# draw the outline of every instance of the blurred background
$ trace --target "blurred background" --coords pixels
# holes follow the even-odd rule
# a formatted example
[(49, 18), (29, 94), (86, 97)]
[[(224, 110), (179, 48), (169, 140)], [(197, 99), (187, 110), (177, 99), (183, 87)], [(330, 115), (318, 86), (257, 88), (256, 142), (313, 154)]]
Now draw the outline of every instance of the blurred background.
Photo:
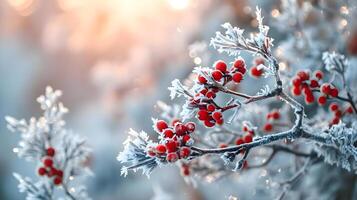
[[(34, 174), (35, 167), (31, 164), (19, 159), (12, 153), (12, 149), (17, 143), (19, 136), (6, 130), (3, 116), (10, 115), (21, 119), (42, 114), (35, 100), (42, 93), (47, 85), (64, 92), (62, 100), (70, 112), (66, 117), (67, 127), (86, 137), (93, 150), (92, 168), (95, 175), (86, 180), (90, 196), (99, 200), (124, 199), (227, 199), (231, 195), (237, 195), (244, 192), (237, 190), (236, 179), (221, 180), (217, 183), (201, 182), (197, 188), (187, 185), (181, 177), (178, 169), (174, 167), (166, 167), (155, 171), (150, 179), (138, 174), (124, 178), (120, 176), (120, 165), (116, 159), (129, 128), (151, 131), (151, 116), (159, 116), (155, 104), (158, 99), (170, 103), (168, 87), (174, 78), (184, 79), (189, 75), (194, 66), (207, 64), (219, 56), (208, 44), (210, 39), (226, 20), (249, 30), (257, 26), (252, 13), (257, 5), (262, 7), (267, 20), (279, 16), (280, 1), (276, 0), (269, 1), (263, 0), (250, 1), (242, 0), (105, 0), (0, 0), (0, 104), (0, 148), (0, 199), (24, 199), (24, 194), (18, 193), (17, 184), (11, 173), (15, 171), (27, 175)], [(277, 27), (273, 27), (271, 35), (277, 42), (288, 37)], [(347, 21), (340, 21), (342, 27), (347, 26)], [(352, 51), (356, 51), (356, 46), (351, 46)]]

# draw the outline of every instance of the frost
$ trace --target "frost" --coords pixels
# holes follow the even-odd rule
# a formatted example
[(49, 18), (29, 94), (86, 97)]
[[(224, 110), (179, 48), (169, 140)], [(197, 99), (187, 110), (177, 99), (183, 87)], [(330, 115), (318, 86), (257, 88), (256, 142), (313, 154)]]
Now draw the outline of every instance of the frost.
[(147, 148), (155, 143), (151, 141), (146, 133), (142, 131), (139, 133), (130, 128), (128, 139), (124, 143), (124, 149), (117, 157), (118, 161), (124, 164), (128, 164), (129, 166), (124, 165), (121, 170), (121, 175), (125, 176), (128, 174), (128, 170), (131, 169), (135, 171), (142, 170), (143, 174), (149, 176), (153, 169), (159, 165), (158, 160), (147, 155)]
[(347, 67), (349, 63), (347, 59), (346, 59), (344, 55), (339, 54), (335, 52), (329, 53), (331, 52), (324, 52), (322, 58), (324, 62), (326, 70), (330, 72), (336, 72), (341, 75), (343, 76), (344, 72), (346, 71), (346, 67)]
[(356, 122), (351, 128), (346, 127), (346, 124), (342, 123), (333, 126), (329, 129), (328, 134), (329, 144), (323, 144), (317, 143), (315, 148), (319, 156), (323, 156), (325, 161), (330, 164), (339, 166), (350, 171), (354, 171), (356, 174), (357, 170), (357, 126)]
[(170, 90), (170, 96), (172, 100), (183, 95), (187, 95), (190, 96), (190, 93), (188, 92), (188, 88), (181, 83), (178, 79), (174, 79), (176, 80), (173, 80), (171, 84), (172, 84), (172, 86), (167, 88)]
[[(27, 121), (23, 119), (19, 120), (9, 116), (5, 117), (8, 129), (13, 132), (17, 132), (21, 134), (21, 139), (15, 152), (20, 158), (24, 158), (25, 160), (35, 162), (39, 165), (42, 163), (42, 159), (46, 154), (46, 150), (50, 145), (57, 150), (53, 160), (57, 168), (61, 169), (63, 172), (63, 187), (67, 187), (67, 183), (70, 176), (77, 176), (84, 173), (91, 174), (90, 170), (82, 164), (88, 159), (90, 152), (89, 148), (86, 147), (85, 140), (81, 137), (64, 128), (65, 122), (63, 119), (64, 114), (68, 113), (68, 109), (64, 107), (62, 103), (58, 101), (62, 93), (61, 91), (52, 89), (51, 87), (47, 87), (44, 95), (37, 98), (38, 103), (43, 111), (43, 115), (37, 119), (33, 117)], [(52, 178), (41, 178), (36, 183), (28, 178), (24, 178), (18, 174), (14, 173), (15, 178), (19, 181), (19, 186), (20, 192), (27, 192), (27, 200), (42, 199), (52, 199), (54, 184)], [(78, 198), (75, 198), (76, 200), (89, 198), (79, 198), (84, 195), (79, 194)], [(77, 188), (85, 188), (81, 185), (78, 185)], [(75, 190), (74, 186), (71, 187)]]

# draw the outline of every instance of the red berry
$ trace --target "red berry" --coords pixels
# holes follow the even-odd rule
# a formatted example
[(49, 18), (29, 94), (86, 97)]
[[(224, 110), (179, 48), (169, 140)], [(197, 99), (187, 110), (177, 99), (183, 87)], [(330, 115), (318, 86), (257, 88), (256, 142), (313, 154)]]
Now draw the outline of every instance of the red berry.
[(309, 72), (305, 71), (299, 71), (297, 74), (298, 78), (299, 76), (302, 81), (309, 80)]
[(158, 144), (155, 149), (156, 149), (156, 151), (160, 154), (161, 154), (165, 153), (167, 149), (166, 150), (166, 146), (162, 144)]
[(322, 71), (318, 70), (317, 69), (314, 73), (315, 77), (320, 80), (322, 79), (324, 74), (323, 73)]
[(246, 132), (250, 129), (248, 127), (244, 125), (242, 129), (245, 133)]
[(305, 102), (308, 104), (310, 104), (314, 102), (314, 96), (311, 94), (309, 94), (305, 96)]
[(218, 125), (222, 125), (224, 122), (223, 118), (222, 118), (218, 120), (216, 120), (216, 122)]
[(47, 172), (46, 168), (42, 167), (41, 166), (38, 170), (38, 174), (41, 176), (45, 175)]
[(196, 126), (194, 122), (189, 122), (185, 124), (187, 131), (190, 133), (194, 132)]
[(339, 117), (339, 119), (342, 115), (342, 112), (340, 110), (336, 110), (338, 111), (335, 111), (335, 117)]
[(208, 127), (212, 127), (216, 124), (214, 123), (209, 120), (205, 120), (204, 123), (205, 126)]
[(241, 68), (245, 68), (245, 63), (244, 59), (240, 58), (239, 58), (234, 62), (233, 66), (238, 69)]
[(273, 125), (269, 123), (267, 123), (266, 125), (265, 123), (264, 130), (264, 131), (269, 132), (273, 130)]
[(212, 114), (212, 118), (216, 121), (220, 120), (221, 118), (222, 120), (222, 113), (218, 111), (217, 111)]
[(191, 149), (187, 147), (182, 147), (180, 150), (180, 157), (182, 158), (186, 158), (190, 155), (191, 151)]
[(333, 111), (337, 111), (339, 108), (338, 104), (334, 103), (331, 103), (329, 107), (330, 110)]
[(211, 75), (212, 75), (212, 78), (217, 81), (220, 81), (221, 80), (223, 76), (222, 72), (218, 70), (214, 70)]
[(346, 112), (352, 114), (353, 113), (353, 109), (352, 106), (349, 106), (346, 110)]
[(178, 145), (177, 141), (172, 140), (168, 140), (165, 145), (167, 150), (167, 152), (171, 153), (172, 152), (176, 152), (178, 147)]
[(208, 92), (208, 89), (204, 88), (199, 92), (204, 95)]
[(158, 120), (156, 123), (156, 127), (159, 132), (161, 132), (165, 129), (168, 128), (168, 124), (163, 120)]
[(323, 95), (318, 98), (318, 102), (320, 105), (324, 105), (325, 104), (327, 100), (326, 96)]
[(62, 182), (62, 178), (58, 176), (54, 178), (56, 179), (53, 180), (53, 182), (55, 185), (60, 185)]
[(219, 144), (219, 148), (224, 148), (228, 147), (228, 145), (224, 143), (220, 143), (222, 144)]
[(298, 96), (301, 95), (301, 89), (298, 87), (293, 87), (292, 89), (292, 93), (294, 96)]
[(191, 139), (190, 135), (184, 135), (182, 138), (182, 142), (185, 144), (189, 143), (189, 142)]
[(46, 152), (47, 156), (53, 157), (55, 154), (55, 149), (52, 147), (50, 147), (46, 149)]
[(255, 77), (260, 77), (263, 73), (263, 69), (258, 69), (258, 67), (257, 66), (253, 66), (250, 71), (250, 74)]
[(55, 176), (57, 173), (57, 169), (53, 167), (51, 167), (48, 173), (48, 176), (51, 177)]
[(310, 86), (311, 88), (315, 88), (319, 87), (319, 85), (318, 81), (313, 79), (313, 80), (310, 81)]
[(227, 70), (227, 66), (225, 62), (220, 60), (216, 62), (215, 65), (215, 69), (216, 69), (222, 72), (223, 73), (225, 73)]
[(297, 87), (301, 86), (302, 81), (301, 81), (300, 77), (295, 77), (292, 81), (293, 86)]
[(277, 111), (275, 111), (271, 113), (272, 118), (275, 119), (279, 119), (280, 117), (280, 113)]
[(215, 111), (216, 107), (212, 104), (208, 104), (207, 107), (207, 111), (211, 112)]
[(320, 88), (321, 93), (328, 95), (330, 94), (331, 88), (330, 84), (326, 83), (325, 83), (321, 85)]
[(241, 82), (243, 78), (243, 74), (239, 72), (235, 72), (237, 73), (233, 74), (232, 80), (237, 83), (240, 83)]
[(56, 176), (57, 175), (59, 177), (63, 177), (63, 171), (61, 170), (57, 170)]
[(53, 160), (51, 158), (47, 158), (43, 160), (43, 164), (47, 167), (52, 167), (53, 165)]
[(209, 113), (205, 110), (200, 110), (197, 112), (198, 118), (198, 119), (203, 121), (204, 120), (208, 120), (209, 118)]
[(253, 141), (253, 136), (250, 134), (248, 134), (243, 137), (244, 143), (249, 143)]
[[(174, 125), (178, 122), (182, 122), (178, 119), (173, 119), (171, 123), (172, 126), (176, 126)], [(202, 92), (204, 89), (201, 91)], [(207, 89), (206, 88), (206, 90), (207, 90)]]
[(203, 76), (202, 75), (198, 75), (198, 82), (202, 84), (203, 84), (207, 83), (207, 79)]
[(156, 153), (151, 149), (147, 151), (147, 154), (151, 157), (155, 157), (156, 155)]
[(333, 97), (337, 97), (339, 93), (338, 89), (336, 88), (334, 88), (330, 90), (330, 95)]
[(175, 135), (174, 134), (173, 130), (168, 128), (169, 129), (165, 129), (163, 132), (164, 137), (167, 138), (171, 138)]
[(176, 123), (175, 127), (175, 131), (176, 135), (181, 136), (186, 134), (187, 133), (187, 129), (186, 126), (181, 123)]
[(213, 91), (209, 91), (206, 93), (206, 97), (211, 99), (216, 97), (216, 95)]
[(178, 160), (178, 156), (177, 153), (171, 153), (167, 154), (166, 160), (169, 162), (176, 162)]
[(244, 143), (244, 140), (241, 138), (237, 138), (235, 142), (236, 145), (240, 145)]

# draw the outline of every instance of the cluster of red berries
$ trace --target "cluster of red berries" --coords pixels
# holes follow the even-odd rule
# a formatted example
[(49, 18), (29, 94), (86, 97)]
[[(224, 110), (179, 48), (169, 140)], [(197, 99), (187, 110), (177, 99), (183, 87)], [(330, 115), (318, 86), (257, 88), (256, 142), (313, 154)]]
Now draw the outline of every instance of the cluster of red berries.
[(280, 119), (280, 114), (278, 110), (274, 109), (274, 110), (268, 113), (266, 117), (267, 121), (268, 122), (264, 125), (263, 130), (266, 132), (270, 132), (272, 131), (274, 127), (274, 123), (275, 121)]
[[(214, 69), (211, 73), (211, 77), (216, 81), (222, 81), (226, 82), (233, 81), (236, 83), (240, 83), (243, 79), (244, 74), (246, 73), (246, 69), (245, 62), (242, 58), (238, 58), (233, 64), (233, 66), (228, 70), (227, 64), (223, 61), (221, 60), (216, 61), (214, 65), (215, 71)], [(208, 82), (206, 78), (200, 75), (198, 77), (198, 83), (202, 84), (206, 84)]]
[(46, 149), (46, 155), (43, 159), (43, 163), (42, 161), (43, 166), (38, 168), (38, 174), (41, 176), (48, 176), (49, 178), (53, 178), (53, 181), (54, 185), (58, 185), (62, 184), (63, 176), (63, 171), (59, 169), (54, 166), (53, 158), (55, 154), (55, 149), (52, 147), (50, 147)]
[(240, 145), (245, 143), (249, 143), (253, 141), (254, 134), (255, 134), (254, 130), (247, 126), (248, 125), (243, 125), (242, 131), (246, 134), (242, 137), (240, 137), (236, 138), (235, 143), (236, 145)]
[(342, 117), (346, 114), (352, 114), (353, 112), (353, 108), (350, 106), (344, 109), (340, 107), (337, 103), (331, 103), (329, 107), (329, 110), (334, 113), (334, 117), (333, 118), (330, 122), (330, 125), (338, 124)]
[(189, 146), (193, 143), (193, 139), (191, 138), (190, 134), (194, 132), (195, 128), (195, 123), (191, 122), (184, 124), (178, 120), (173, 120), (170, 127), (166, 121), (162, 120), (158, 120), (155, 125), (156, 130), (162, 137), (160, 143), (153, 147), (149, 147), (147, 154), (152, 157), (161, 157), (159, 158), (165, 157), (168, 162), (174, 162), (178, 160), (178, 159), (182, 159), (186, 158), (190, 156), (191, 150)]
[(331, 97), (337, 97), (339, 93), (339, 90), (331, 84), (329, 83), (325, 83), (321, 84), (318, 82), (322, 79), (324, 75), (322, 71), (318, 70), (316, 70), (313, 74), (314, 78), (310, 78), (310, 72), (308, 71), (299, 71), (292, 81), (292, 94), (296, 96), (299, 96), (303, 92), (305, 96), (305, 101), (308, 105), (312, 103), (316, 100), (313, 94), (313, 90), (320, 91), (321, 95), (318, 97), (317, 101), (319, 105), (323, 105), (326, 104), (328, 98)]
[(262, 58), (257, 58), (254, 60), (254, 64), (256, 64), (250, 68), (250, 75), (254, 77), (258, 78), (262, 76), (264, 72), (264, 69), (263, 68), (259, 68), (259, 65), (264, 65), (265, 63), (264, 64), (264, 59)]
[[(204, 123), (205, 127), (212, 127), (217, 124), (218, 125), (222, 125), (224, 122), (222, 112), (226, 109), (218, 107), (214, 104), (213, 99), (217, 96), (215, 94), (219, 92), (218, 88), (213, 87), (207, 84), (209, 82), (204, 76), (200, 75), (198, 77), (198, 83), (204, 85), (204, 88), (200, 90), (190, 102), (190, 106), (199, 108), (199, 111), (197, 113), (197, 118)], [(212, 71), (210, 75), (211, 75), (212, 79), (219, 82), (223, 81), (223, 85), (231, 81), (236, 83), (240, 83), (243, 79), (244, 75), (247, 71), (246, 67), (245, 62), (242, 58), (238, 58), (233, 64), (233, 65), (228, 71), (227, 65), (224, 61), (218, 60), (214, 65), (215, 70)]]

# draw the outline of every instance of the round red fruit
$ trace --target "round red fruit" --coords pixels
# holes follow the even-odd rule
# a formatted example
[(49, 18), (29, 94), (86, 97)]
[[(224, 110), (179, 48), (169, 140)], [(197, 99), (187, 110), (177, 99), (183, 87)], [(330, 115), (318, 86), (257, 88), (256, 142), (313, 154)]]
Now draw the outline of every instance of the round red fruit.
[(266, 125), (265, 123), (264, 130), (265, 132), (269, 132), (273, 130), (273, 125), (269, 123), (267, 123)]
[(240, 83), (241, 82), (243, 78), (243, 74), (240, 72), (235, 72), (237, 73), (233, 74), (232, 80), (237, 83)]
[(302, 82), (300, 78), (301, 77), (295, 77), (292, 81), (293, 86), (298, 87), (300, 87)]
[(166, 160), (169, 162), (176, 162), (178, 160), (178, 156), (177, 153), (171, 153), (167, 154)]
[(318, 98), (318, 102), (320, 105), (324, 105), (325, 104), (327, 100), (326, 96), (323, 95)]
[(207, 79), (203, 76), (202, 75), (198, 75), (198, 82), (202, 84), (203, 84), (207, 83)]
[(207, 107), (207, 111), (211, 112), (215, 111), (216, 107), (212, 104), (208, 104)]
[(212, 114), (212, 118), (216, 121), (220, 120), (221, 118), (222, 120), (222, 113), (218, 111), (217, 111)]
[(263, 74), (263, 70), (262, 69), (258, 69), (258, 67), (257, 66), (253, 66), (250, 71), (250, 74), (255, 77), (259, 77)]
[(330, 110), (333, 111), (337, 111), (339, 108), (338, 104), (334, 103), (331, 103), (329, 107)]
[(220, 119), (215, 122), (219, 125), (223, 125), (224, 121), (223, 118)]
[(203, 121), (204, 120), (208, 120), (209, 118), (209, 113), (205, 110), (200, 110), (197, 112), (198, 118), (198, 119)]
[(183, 143), (187, 145), (190, 145), (191, 141), (192, 141), (190, 135), (184, 135), (182, 138)]
[(244, 141), (244, 143), (249, 143), (253, 141), (253, 136), (250, 134), (246, 134), (248, 135), (245, 135), (243, 139)]
[(216, 124), (210, 121), (212, 120), (205, 120), (204, 123), (205, 126), (208, 127), (212, 127)]
[(190, 155), (191, 151), (192, 150), (188, 147), (182, 147), (180, 150), (180, 157), (182, 158), (186, 158)]
[(237, 138), (235, 142), (236, 145), (239, 145), (244, 144), (244, 140), (241, 138)]
[(216, 95), (213, 91), (209, 91), (206, 93), (206, 97), (212, 99), (216, 97)]
[(190, 170), (188, 166), (183, 166), (181, 169), (181, 174), (184, 176), (189, 176), (190, 174)]
[(194, 132), (196, 126), (194, 122), (189, 122), (185, 124), (187, 131), (190, 133)]
[(310, 86), (311, 88), (315, 88), (319, 87), (319, 85), (318, 81), (313, 79), (313, 80), (310, 81)]
[(46, 168), (42, 167), (41, 166), (38, 170), (38, 174), (41, 176), (45, 175), (47, 172)]
[(164, 137), (167, 138), (171, 138), (175, 135), (174, 134), (173, 130), (168, 128), (169, 129), (165, 129), (163, 132)]
[(297, 74), (298, 78), (299, 76), (302, 81), (309, 80), (309, 76), (310, 78), (309, 73), (310, 72), (304, 71), (299, 71)]
[(338, 89), (336, 88), (334, 88), (330, 90), (330, 95), (333, 97), (337, 97), (339, 93)]
[(274, 119), (279, 119), (280, 117), (280, 113), (277, 111), (275, 111), (271, 113), (271, 117)]
[(294, 96), (298, 96), (301, 95), (301, 89), (298, 87), (293, 87), (292, 89), (292, 93)]
[(163, 120), (158, 120), (156, 123), (156, 127), (159, 132), (161, 132), (165, 129), (168, 128), (168, 124)]
[(156, 151), (160, 154), (161, 154), (165, 153), (167, 149), (166, 150), (166, 146), (162, 144), (158, 144), (155, 149), (156, 149)]
[(46, 149), (46, 152), (47, 156), (53, 157), (55, 154), (55, 149), (52, 147), (50, 147)]
[[(171, 125), (174, 126), (176, 126), (174, 125), (178, 122), (182, 122), (178, 119), (174, 119), (171, 121)], [(200, 91), (202, 92), (204, 89), (202, 90)], [(206, 90), (207, 90), (206, 88), (205, 91)], [(208, 91), (206, 91), (206, 92), (207, 92)]]
[(52, 167), (53, 165), (53, 160), (51, 158), (47, 158), (43, 160), (43, 164), (47, 167)]
[(320, 80), (322, 79), (324, 74), (323, 73), (322, 71), (318, 70), (317, 69), (314, 73), (315, 77)]
[(325, 83), (321, 85), (320, 88), (321, 93), (328, 95), (329, 95), (331, 91), (331, 87), (330, 84), (326, 83)]
[(62, 184), (62, 178), (57, 176), (57, 177), (54, 178), (53, 182), (55, 185), (59, 185)]
[(225, 73), (227, 70), (227, 66), (225, 62), (220, 60), (216, 62), (215, 65), (215, 69), (216, 69), (222, 72), (223, 73)]
[(176, 152), (178, 147), (178, 145), (177, 141), (172, 140), (168, 140), (165, 145), (167, 150), (167, 152), (171, 153), (172, 152)]
[(314, 97), (311, 93), (310, 95), (305, 96), (305, 102), (308, 104), (310, 104), (314, 102)]
[(223, 76), (222, 72), (218, 70), (214, 70), (211, 74), (213, 79), (216, 81), (220, 81), (221, 80)]
[(176, 123), (175, 127), (175, 131), (176, 135), (181, 136), (186, 134), (187, 133), (187, 129), (186, 126), (181, 123)]
[(346, 110), (347, 113), (352, 114), (353, 113), (353, 109), (352, 106), (349, 106)]

